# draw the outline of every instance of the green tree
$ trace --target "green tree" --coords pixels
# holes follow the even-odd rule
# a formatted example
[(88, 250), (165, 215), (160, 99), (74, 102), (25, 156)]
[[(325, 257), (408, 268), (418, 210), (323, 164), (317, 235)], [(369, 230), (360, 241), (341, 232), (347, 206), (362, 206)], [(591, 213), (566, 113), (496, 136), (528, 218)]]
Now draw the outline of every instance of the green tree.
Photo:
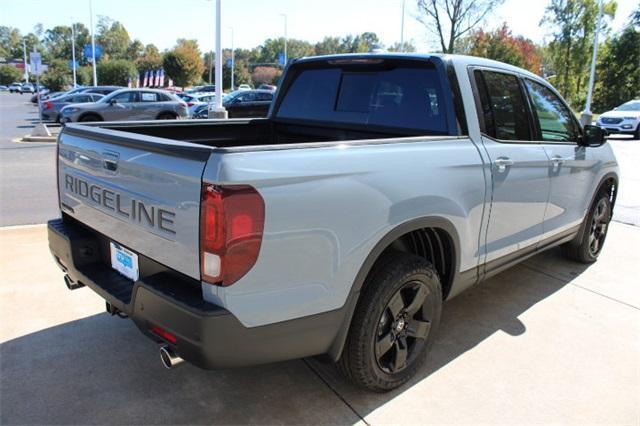
[[(281, 37), (276, 39), (267, 39), (261, 47), (260, 45), (260, 56), (257, 58), (259, 63), (268, 64), (277, 64), (278, 62), (279, 55), (284, 52), (284, 38)], [(288, 59), (296, 58), (306, 56), (310, 56), (314, 54), (314, 46), (308, 42), (296, 39), (287, 39), (287, 55)]]
[(4, 85), (8, 85), (14, 82), (20, 81), (23, 76), (23, 72), (11, 65), (0, 65), (0, 84)]
[(126, 59), (133, 61), (137, 61), (140, 57), (144, 55), (145, 49), (144, 44), (140, 40), (136, 39), (131, 42), (127, 49), (126, 54)]
[(343, 53), (341, 50), (341, 41), (339, 37), (333, 37), (327, 36), (321, 41), (316, 43), (314, 47), (315, 55), (325, 55)]
[(387, 49), (391, 52), (416, 52), (417, 50), (415, 45), (410, 41), (405, 41), (402, 45), (402, 50), (399, 42), (395, 43)]
[(276, 84), (282, 72), (279, 68), (274, 67), (270, 67), (260, 66), (261, 67), (256, 67), (251, 75), (252, 82), (255, 88), (262, 84)]
[(611, 109), (629, 100), (640, 98), (640, 31), (631, 22), (620, 34), (616, 35), (606, 42), (598, 61), (593, 106), (594, 111), (603, 112)]
[(0, 56), (6, 60), (10, 60), (20, 58), (22, 58), (22, 38), (19, 30), (16, 28), (5, 26), (0, 26)]
[(199, 82), (205, 67), (197, 45), (197, 41), (191, 40), (179, 39), (177, 45), (173, 50), (166, 53), (163, 59), (163, 66), (168, 77), (172, 79), (176, 85), (184, 87)]
[(144, 48), (142, 55), (137, 58), (135, 62), (137, 68), (140, 73), (142, 73), (148, 70), (155, 70), (161, 68), (163, 63), (162, 56), (156, 46), (152, 44), (147, 44)]
[(126, 59), (130, 42), (130, 38), (126, 29), (121, 23), (105, 16), (100, 16), (97, 28), (97, 32), (96, 43), (102, 46), (103, 52), (103, 59)]
[(50, 62), (47, 70), (40, 79), (43, 85), (53, 91), (60, 91), (71, 85), (71, 71), (65, 60), (57, 59)]
[[(541, 24), (548, 24), (553, 29), (553, 39), (549, 44), (546, 50), (548, 57), (544, 60), (549, 63), (555, 73), (554, 84), (566, 99), (576, 108), (582, 104), (586, 96), (586, 85), (592, 53), (594, 32), (598, 13), (598, 5), (596, 0), (551, 0)], [(614, 17), (617, 5), (615, 0), (610, 0), (604, 4), (605, 18), (600, 32), (606, 35), (607, 31), (607, 20)]]
[(128, 79), (135, 79), (137, 72), (135, 65), (132, 61), (121, 59), (116, 59), (118, 60), (99, 61), (97, 67), (97, 77), (100, 84), (107, 85), (118, 85), (123, 86), (127, 85)]
[(76, 71), (77, 84), (85, 86), (89, 86), (93, 84), (93, 75), (92, 66), (88, 65), (84, 66), (80, 66)]

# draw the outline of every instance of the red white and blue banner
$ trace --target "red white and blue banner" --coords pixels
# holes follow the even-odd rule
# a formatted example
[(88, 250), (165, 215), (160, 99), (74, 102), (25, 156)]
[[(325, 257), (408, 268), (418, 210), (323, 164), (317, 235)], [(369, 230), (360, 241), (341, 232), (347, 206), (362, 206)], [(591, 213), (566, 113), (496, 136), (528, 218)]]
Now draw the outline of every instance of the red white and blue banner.
[(160, 80), (159, 85), (160, 87), (164, 87), (164, 70), (162, 69), (160, 69)]
[(141, 87), (148, 87), (148, 83), (149, 71), (147, 70), (144, 75), (143, 86)]
[(132, 81), (130, 76), (128, 79), (127, 86), (128, 88), (132, 88)]

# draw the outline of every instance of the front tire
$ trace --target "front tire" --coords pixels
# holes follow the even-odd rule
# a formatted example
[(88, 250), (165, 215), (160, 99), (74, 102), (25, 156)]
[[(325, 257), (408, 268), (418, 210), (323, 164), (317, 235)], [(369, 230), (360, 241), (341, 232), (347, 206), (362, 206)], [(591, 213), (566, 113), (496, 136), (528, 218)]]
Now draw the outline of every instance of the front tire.
[(87, 114), (83, 116), (77, 121), (82, 122), (91, 122), (102, 121), (102, 119), (98, 116), (94, 114)]
[(639, 124), (634, 133), (634, 139), (639, 140), (640, 140), (640, 124)]
[(579, 239), (570, 242), (563, 246), (565, 256), (570, 259), (581, 263), (588, 264), (594, 263), (598, 259), (605, 241), (612, 214), (612, 209), (609, 194), (605, 191), (601, 191), (597, 195), (584, 223), (582, 231), (578, 236)]
[(348, 380), (360, 387), (377, 392), (385, 392), (398, 387), (407, 382), (423, 364), (439, 324), (442, 310), (442, 291), (438, 274), (430, 263), (418, 256), (397, 251), (393, 251), (372, 271), (364, 285), (362, 295), (356, 309), (342, 355), (338, 363), (338, 367)]

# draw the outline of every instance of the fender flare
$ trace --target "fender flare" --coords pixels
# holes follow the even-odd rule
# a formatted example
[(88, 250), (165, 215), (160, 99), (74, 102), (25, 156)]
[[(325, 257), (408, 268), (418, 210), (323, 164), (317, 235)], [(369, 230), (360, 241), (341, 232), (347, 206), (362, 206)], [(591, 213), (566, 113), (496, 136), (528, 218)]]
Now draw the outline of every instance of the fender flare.
[[(589, 209), (592, 207), (596, 197), (601, 191), (608, 180), (613, 179), (615, 183), (616, 189), (613, 195), (613, 199), (611, 201), (611, 215), (613, 215), (613, 210), (617, 196), (618, 192), (619, 180), (618, 174), (614, 172), (609, 172), (604, 175), (599, 181), (595, 191), (593, 193), (589, 202), (587, 205), (587, 209)], [(587, 210), (579, 231), (574, 240), (573, 240), (568, 244), (573, 244), (582, 240), (584, 233), (586, 220), (588, 215), (588, 210)]]
[(366, 258), (356, 276), (344, 306), (345, 310), (344, 316), (333, 342), (329, 349), (328, 354), (334, 361), (338, 360), (342, 354), (355, 309), (357, 305), (362, 287), (373, 266), (380, 256), (389, 245), (404, 234), (423, 228), (439, 228), (448, 233), (451, 238), (454, 252), (452, 261), (453, 271), (450, 278), (451, 284), (455, 281), (458, 274), (460, 261), (460, 241), (458, 233), (453, 223), (443, 217), (435, 216), (429, 216), (409, 220), (398, 225), (384, 235), (376, 244)]

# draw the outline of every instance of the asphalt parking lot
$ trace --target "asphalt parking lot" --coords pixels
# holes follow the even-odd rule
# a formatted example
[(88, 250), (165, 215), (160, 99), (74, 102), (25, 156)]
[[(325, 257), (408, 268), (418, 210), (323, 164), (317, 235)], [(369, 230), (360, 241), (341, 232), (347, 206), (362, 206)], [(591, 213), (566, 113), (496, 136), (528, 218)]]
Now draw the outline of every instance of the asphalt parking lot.
[(623, 138), (611, 141), (622, 168), (622, 182), (615, 215), (600, 261), (589, 267), (565, 261), (556, 249), (537, 256), (446, 303), (441, 330), (427, 364), (411, 383), (389, 394), (370, 394), (353, 388), (340, 377), (331, 365), (314, 358), (242, 369), (203, 371), (189, 365), (170, 371), (161, 366), (156, 345), (141, 335), (131, 322), (106, 315), (103, 300), (86, 288), (69, 292), (48, 252), (45, 226), (3, 226), (42, 222), (56, 215), (54, 148), (53, 144), (17, 144), (11, 140), (29, 131), (35, 118), (35, 108), (25, 104), (26, 96), (0, 94), (0, 233), (0, 269), (3, 273), (0, 289), (0, 424), (407, 424), (534, 424), (545, 423), (586, 424), (640, 424), (640, 287), (637, 283), (640, 237), (640, 143)]

